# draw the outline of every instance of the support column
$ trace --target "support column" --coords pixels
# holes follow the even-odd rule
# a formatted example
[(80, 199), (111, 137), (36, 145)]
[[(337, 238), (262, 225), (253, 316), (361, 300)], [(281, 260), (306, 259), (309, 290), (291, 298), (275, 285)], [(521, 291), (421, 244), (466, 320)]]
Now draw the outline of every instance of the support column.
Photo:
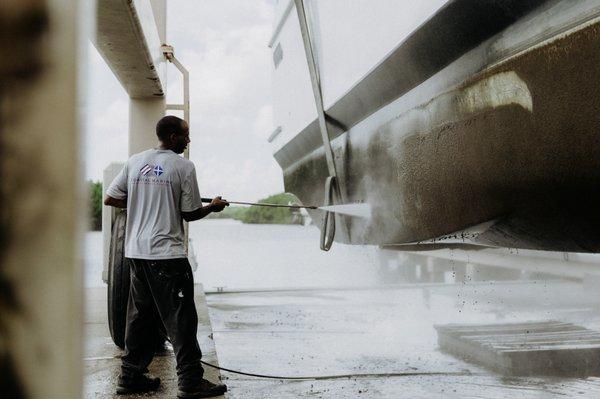
[(160, 118), (164, 117), (166, 106), (165, 97), (157, 97), (159, 98), (141, 99), (130, 99), (129, 114), (129, 156), (157, 146), (157, 137), (155, 132), (156, 124)]
[(83, 263), (81, 254), (87, 199), (82, 179), (80, 135), (82, 131), (78, 113), (78, 74), (85, 69), (80, 63), (86, 58), (78, 54), (81, 45), (88, 45), (81, 39), (78, 21), (89, 21), (80, 14), (82, 5), (76, 0), (2, 1), (0, 6), (0, 154), (0, 292), (0, 396), (4, 398), (51, 398), (72, 399), (81, 397), (82, 377), (82, 277)]

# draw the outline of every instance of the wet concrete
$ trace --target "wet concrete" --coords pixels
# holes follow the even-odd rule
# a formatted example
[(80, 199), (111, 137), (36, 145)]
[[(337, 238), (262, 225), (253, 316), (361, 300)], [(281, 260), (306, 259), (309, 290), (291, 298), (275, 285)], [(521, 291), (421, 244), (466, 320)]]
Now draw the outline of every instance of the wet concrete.
[[(119, 396), (115, 394), (116, 386), (121, 364), (120, 358), (123, 352), (111, 340), (107, 322), (106, 287), (90, 287), (85, 290), (86, 299), (84, 366), (84, 398), (124, 398), (128, 396)], [(160, 390), (154, 393), (145, 395), (133, 395), (128, 397), (176, 398), (177, 382), (175, 370), (175, 360), (171, 349), (163, 356), (156, 356), (149, 368), (151, 375), (160, 377), (162, 382)], [(211, 326), (202, 286), (198, 284), (195, 287), (195, 298), (199, 319), (198, 332), (197, 336), (203, 353), (203, 361), (218, 365), (217, 356), (211, 334)], [(219, 374), (216, 370), (205, 366), (205, 378), (216, 383), (219, 379)]]
[[(556, 398), (563, 397), (600, 398), (600, 378), (506, 377), (440, 352), (433, 325), (455, 322), (487, 322), (555, 319), (577, 323), (596, 330), (600, 330), (600, 312), (597, 305), (599, 297), (583, 291), (583, 283), (553, 280), (533, 280), (529, 281), (402, 285), (368, 289), (210, 294), (208, 299), (217, 350), (222, 366), (248, 372), (292, 376), (317, 376), (361, 373), (363, 377), (296, 381), (259, 379), (223, 372), (232, 398), (441, 398)], [(401, 377), (384, 375), (405, 372), (418, 374)]]
[[(229, 398), (507, 398), (600, 398), (600, 377), (574, 378), (505, 377), (440, 352), (433, 324), (513, 322), (528, 320), (560, 320), (600, 331), (600, 295), (596, 279), (587, 278), (584, 282), (560, 280), (545, 273), (543, 267), (537, 272), (481, 267), (456, 261), (411, 264), (388, 261), (381, 265), (368, 252), (358, 251), (358, 247), (335, 246), (330, 253), (321, 253), (316, 245), (317, 229), (294, 226), (264, 226), (218, 221), (202, 221), (190, 228), (200, 266), (195, 278), (213, 292), (217, 286), (236, 293), (208, 294), (207, 300), (218, 358), (221, 366), (250, 372), (294, 376), (307, 375), (372, 374), (368, 377), (298, 381), (264, 380), (222, 372), (224, 382), (229, 386)], [(120, 355), (110, 340), (106, 323), (104, 287), (87, 289), (86, 385), (85, 398), (112, 397), (119, 363), (117, 359), (101, 359)], [(99, 284), (101, 271), (101, 236), (97, 233), (89, 233), (86, 284)], [(156, 359), (152, 371), (162, 370), (168, 385), (157, 397), (170, 395), (175, 385), (172, 357)], [(386, 376), (381, 374), (398, 372), (421, 373), (433, 372), (454, 373), (445, 375)], [(198, 334), (205, 353), (210, 342), (206, 331)], [(263, 287), (272, 287), (270, 291), (256, 292)], [(205, 316), (200, 325), (208, 325)]]

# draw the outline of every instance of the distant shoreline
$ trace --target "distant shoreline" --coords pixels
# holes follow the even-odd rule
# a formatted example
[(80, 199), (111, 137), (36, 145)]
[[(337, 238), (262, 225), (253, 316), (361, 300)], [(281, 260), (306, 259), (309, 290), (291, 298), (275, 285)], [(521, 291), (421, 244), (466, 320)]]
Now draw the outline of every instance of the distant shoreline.
[[(212, 213), (206, 218), (211, 219), (232, 219), (240, 221), (247, 224), (273, 224), (296, 225), (304, 225), (307, 215), (301, 213), (298, 209), (280, 208), (275, 208), (256, 206), (251, 206), (247, 207), (241, 206), (231, 206), (219, 213)], [(268, 203), (284, 205), (288, 205), (298, 203), (297, 199), (294, 195), (286, 193), (279, 193), (257, 201), (260, 203)]]

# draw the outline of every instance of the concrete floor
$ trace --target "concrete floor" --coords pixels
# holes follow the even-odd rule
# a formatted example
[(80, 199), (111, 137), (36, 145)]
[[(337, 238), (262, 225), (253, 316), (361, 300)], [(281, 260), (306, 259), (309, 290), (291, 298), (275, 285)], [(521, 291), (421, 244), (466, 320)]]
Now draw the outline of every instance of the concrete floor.
[[(596, 329), (600, 328), (600, 310), (596, 305), (598, 297), (582, 295), (581, 283), (554, 281), (489, 282), (476, 284), (421, 284), (369, 289), (227, 293), (207, 295), (219, 359), (224, 367), (259, 373), (289, 376), (309, 376), (351, 374), (370, 374), (362, 377), (319, 380), (291, 381), (257, 379), (223, 372), (232, 398), (429, 398), (516, 398), (520, 399), (547, 398), (600, 398), (600, 378), (551, 378), (545, 377), (507, 378), (440, 352), (437, 347), (437, 337), (432, 325), (454, 322), (486, 322), (555, 319), (570, 321)], [(381, 375), (402, 372), (426, 374), (400, 377)], [(426, 375), (431, 372), (443, 374)]]
[[(579, 324), (600, 331), (599, 296), (585, 289), (583, 283), (555, 280), (461, 283), (455, 284), (408, 284), (366, 289), (334, 289), (210, 294), (204, 297), (197, 288), (197, 303), (200, 316), (199, 337), (206, 361), (216, 362), (215, 345), (222, 366), (247, 372), (291, 376), (356, 375), (348, 378), (294, 380), (262, 379), (223, 372), (223, 380), (229, 386), (228, 398), (294, 398), (514, 398), (518, 399), (563, 398), (600, 398), (600, 378), (505, 377), (438, 351), (434, 324), (555, 319)], [(113, 398), (121, 351), (111, 342), (106, 323), (106, 297), (104, 288), (87, 288), (85, 372), (85, 398)], [(153, 361), (151, 372), (163, 378), (163, 389), (147, 397), (175, 397), (176, 384), (173, 358), (172, 354)], [(207, 369), (208, 378), (215, 381), (218, 377), (212, 369)], [(395, 373), (417, 373), (410, 376), (394, 376)], [(209, 337), (212, 330), (214, 341)]]
[[(115, 394), (116, 384), (120, 369), (122, 351), (112, 342), (107, 323), (107, 304), (105, 287), (88, 287), (86, 291), (85, 345), (84, 358), (84, 398), (125, 398)], [(154, 393), (145, 395), (133, 395), (128, 397), (176, 398), (177, 382), (175, 371), (175, 361), (172, 351), (163, 356), (155, 358), (150, 367), (150, 374), (160, 377), (162, 382), (160, 390)], [(218, 364), (214, 343), (211, 337), (212, 332), (204, 295), (202, 285), (196, 285), (195, 290), (196, 305), (199, 317), (198, 338), (203, 354), (203, 360), (212, 364)], [(214, 382), (218, 381), (220, 377), (218, 371), (205, 366), (205, 378)]]

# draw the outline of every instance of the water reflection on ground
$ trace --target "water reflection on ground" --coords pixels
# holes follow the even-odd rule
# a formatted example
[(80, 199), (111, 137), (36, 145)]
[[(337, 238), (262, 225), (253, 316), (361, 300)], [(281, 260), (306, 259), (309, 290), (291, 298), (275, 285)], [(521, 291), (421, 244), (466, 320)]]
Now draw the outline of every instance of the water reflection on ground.
[[(600, 380), (593, 377), (583, 379), (529, 378), (506, 378), (440, 352), (433, 324), (499, 322), (556, 319), (600, 329), (600, 317), (596, 295), (582, 295), (583, 285), (578, 281), (556, 278), (550, 275), (475, 265), (411, 255), (388, 253), (382, 256), (377, 248), (335, 245), (329, 254), (318, 250), (318, 230), (314, 227), (286, 226), (257, 226), (208, 221), (193, 226), (191, 233), (200, 266), (197, 275), (208, 290), (220, 287), (225, 293), (208, 295), (218, 353), (223, 365), (258, 373), (295, 376), (306, 375), (373, 374), (369, 377), (298, 382), (259, 380), (228, 374), (232, 398), (292, 397), (455, 398), (471, 397), (494, 398), (600, 397)], [(449, 375), (398, 377), (380, 377), (378, 373), (427, 372), (458, 373)]]
[[(577, 295), (578, 282), (549, 281), (544, 284), (533, 282), (496, 282), (488, 287), (483, 284), (463, 285), (422, 284), (394, 286), (383, 289), (354, 289), (213, 294), (208, 296), (215, 340), (221, 364), (227, 367), (260, 373), (292, 376), (352, 374), (369, 375), (362, 377), (300, 382), (258, 380), (226, 373), (233, 398), (292, 397), (353, 398), (357, 397), (374, 398), (507, 398), (600, 397), (600, 378), (546, 378), (542, 377), (508, 378), (440, 352), (433, 325), (446, 323), (516, 321), (552, 318), (598, 327), (600, 318), (596, 309)], [(419, 375), (402, 377), (381, 375), (409, 372)]]

